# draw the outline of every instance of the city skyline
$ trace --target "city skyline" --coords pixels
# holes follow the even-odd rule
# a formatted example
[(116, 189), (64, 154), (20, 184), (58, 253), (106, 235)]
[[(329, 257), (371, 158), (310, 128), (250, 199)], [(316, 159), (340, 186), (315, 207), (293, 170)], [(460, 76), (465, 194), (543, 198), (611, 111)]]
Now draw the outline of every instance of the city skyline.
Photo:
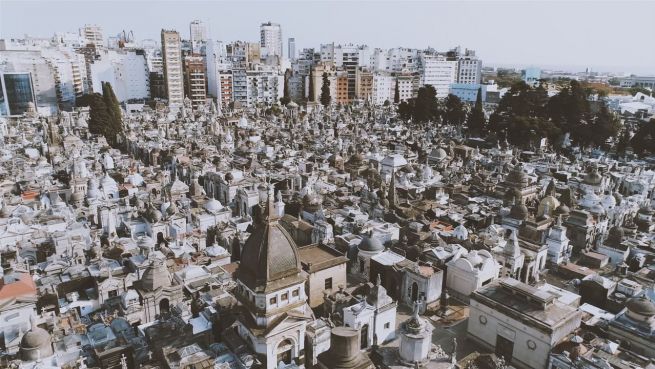
[[(164, 1), (116, 2), (39, 1), (27, 2), (1, 1), (0, 6), (0, 37), (11, 38), (24, 36), (47, 37), (57, 32), (76, 32), (83, 24), (99, 24), (103, 29), (105, 37), (132, 30), (138, 40), (157, 39), (161, 29), (176, 29), (185, 40), (189, 38), (189, 23), (197, 18), (208, 24), (211, 39), (226, 41), (238, 40), (258, 41), (259, 23), (270, 21), (281, 24), (284, 42), (291, 37), (295, 38), (297, 50), (330, 42), (367, 44), (371, 47), (389, 48), (394, 47), (449, 49), (456, 46), (473, 49), (485, 60), (485, 65), (506, 66), (537, 66), (578, 70), (588, 68), (599, 71), (647, 74), (655, 74), (655, 50), (642, 47), (641, 35), (655, 35), (655, 23), (639, 20), (639, 14), (652, 14), (655, 9), (654, 2), (621, 2), (622, 12), (638, 15), (634, 17), (617, 17), (614, 2), (609, 1), (597, 3), (582, 1), (572, 3), (532, 1), (523, 2), (471, 1), (459, 2), (314, 2), (186, 2), (182, 4)], [(397, 17), (398, 6), (402, 6), (408, 16)], [(564, 27), (560, 27), (558, 20), (574, 19)], [(52, 22), (52, 14), (56, 14), (60, 22)], [(307, 17), (314, 17), (310, 28)], [(143, 18), (148, 11), (153, 16)], [(15, 17), (20, 13), (30, 17)], [(625, 37), (628, 29), (632, 37)]]

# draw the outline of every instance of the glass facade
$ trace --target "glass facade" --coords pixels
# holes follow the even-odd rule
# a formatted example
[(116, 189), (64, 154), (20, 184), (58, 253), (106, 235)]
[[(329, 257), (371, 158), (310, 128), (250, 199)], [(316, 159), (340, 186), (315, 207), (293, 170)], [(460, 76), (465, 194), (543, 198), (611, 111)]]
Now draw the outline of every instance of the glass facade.
[[(2, 75), (2, 80), (4, 96), (4, 107), (0, 109), (4, 110), (8, 110), (8, 115), (21, 115), (27, 111), (30, 103), (32, 103), (36, 106), (32, 84), (31, 75), (28, 73), (7, 73)], [(2, 115), (7, 115), (7, 111), (2, 111)]]
[(1, 73), (0, 75), (0, 116), (4, 116), (8, 115), (8, 109), (5, 98), (4, 93), (4, 84), (3, 79)]

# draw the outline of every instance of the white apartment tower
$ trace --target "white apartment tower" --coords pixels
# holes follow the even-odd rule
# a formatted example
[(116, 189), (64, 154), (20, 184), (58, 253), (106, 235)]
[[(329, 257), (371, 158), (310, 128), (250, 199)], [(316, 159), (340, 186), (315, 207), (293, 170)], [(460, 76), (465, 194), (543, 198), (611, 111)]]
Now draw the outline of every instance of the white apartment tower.
[(288, 41), (288, 58), (291, 60), (295, 60), (296, 56), (296, 49), (295, 38), (289, 38)]
[(183, 71), (181, 53), (181, 40), (178, 32), (170, 30), (162, 30), (161, 34), (162, 42), (162, 52), (164, 77), (166, 88), (166, 93), (169, 105), (182, 105), (184, 98)]
[(267, 22), (260, 25), (260, 33), (261, 37), (260, 41), (261, 47), (264, 49), (262, 53), (264, 56), (275, 55), (282, 59), (283, 53), (283, 48), (282, 33), (281, 26), (276, 23)]
[(208, 29), (204, 22), (199, 20), (195, 20), (190, 23), (190, 39), (194, 53), (198, 53), (200, 50), (202, 44), (207, 41), (208, 37)]
[(450, 89), (450, 85), (457, 81), (458, 61), (454, 60), (447, 60), (446, 56), (438, 55), (422, 55), (422, 66), (421, 85), (431, 85), (435, 88), (438, 98), (445, 98), (449, 93)]
[(474, 51), (470, 50), (466, 50), (465, 54), (459, 57), (458, 62), (458, 66), (457, 83), (464, 84), (481, 84), (481, 79), (482, 61), (476, 57)]
[(84, 38), (87, 43), (96, 45), (100, 47), (104, 46), (104, 39), (102, 29), (99, 25), (90, 25), (88, 24), (81, 28), (80, 28), (79, 32), (80, 36)]

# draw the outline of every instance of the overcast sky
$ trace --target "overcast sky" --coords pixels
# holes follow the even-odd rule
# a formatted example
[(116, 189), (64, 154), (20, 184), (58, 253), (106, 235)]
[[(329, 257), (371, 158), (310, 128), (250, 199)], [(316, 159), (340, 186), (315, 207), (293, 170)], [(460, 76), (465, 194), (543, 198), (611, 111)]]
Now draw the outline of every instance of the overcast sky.
[(655, 1), (465, 1), (450, 2), (442, 1), (260, 1), (92, 1), (16, 1), (0, 0), (0, 37), (50, 36), (57, 31), (75, 31), (85, 23), (97, 24), (103, 27), (106, 36), (132, 29), (137, 39), (158, 38), (162, 28), (179, 30), (183, 38), (189, 38), (189, 21), (199, 19), (209, 24), (212, 38), (227, 41), (238, 40), (259, 41), (259, 23), (270, 20), (282, 24), (284, 38), (295, 37), (298, 50), (304, 47), (317, 47), (322, 43), (365, 43), (372, 47), (389, 47), (402, 46), (418, 48), (433, 47), (441, 51), (458, 45), (475, 50), (486, 64), (556, 66), (618, 71), (655, 75)]

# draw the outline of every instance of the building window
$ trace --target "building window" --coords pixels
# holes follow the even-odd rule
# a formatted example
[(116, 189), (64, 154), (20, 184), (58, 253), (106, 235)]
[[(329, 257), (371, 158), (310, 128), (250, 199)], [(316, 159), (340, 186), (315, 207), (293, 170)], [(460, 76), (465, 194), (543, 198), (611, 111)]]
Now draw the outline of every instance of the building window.
[(288, 292), (286, 292), (282, 294), (281, 297), (281, 301), (287, 301), (288, 299)]
[(299, 289), (296, 289), (292, 291), (292, 297), (298, 297), (299, 295)]
[(390, 323), (388, 322), (384, 324), (384, 328), (386, 329), (389, 329), (390, 325)]
[(277, 303), (277, 298), (275, 297), (271, 297), (269, 301), (271, 305), (273, 305)]
[(324, 284), (325, 282), (325, 290), (329, 290), (332, 289), (332, 278), (326, 278)]
[(108, 296), (109, 298), (116, 297), (117, 295), (117, 290), (111, 290), (109, 291), (108, 292)]

